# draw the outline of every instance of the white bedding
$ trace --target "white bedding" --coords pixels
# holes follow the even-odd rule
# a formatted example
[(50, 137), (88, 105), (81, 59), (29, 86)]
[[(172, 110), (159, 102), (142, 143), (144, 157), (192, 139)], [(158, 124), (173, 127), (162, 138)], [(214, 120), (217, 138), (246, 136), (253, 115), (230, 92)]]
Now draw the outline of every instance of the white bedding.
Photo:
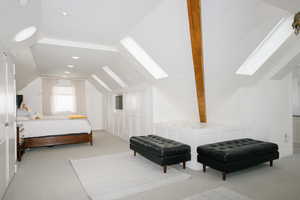
[(23, 124), (24, 130), (22, 133), (24, 138), (35, 137), (47, 136), (60, 135), (72, 134), (83, 133), (90, 133), (92, 129), (90, 124), (88, 120), (86, 119), (74, 119), (72, 120), (65, 117), (45, 117), (41, 120), (22, 120), (18, 122), (22, 124)]

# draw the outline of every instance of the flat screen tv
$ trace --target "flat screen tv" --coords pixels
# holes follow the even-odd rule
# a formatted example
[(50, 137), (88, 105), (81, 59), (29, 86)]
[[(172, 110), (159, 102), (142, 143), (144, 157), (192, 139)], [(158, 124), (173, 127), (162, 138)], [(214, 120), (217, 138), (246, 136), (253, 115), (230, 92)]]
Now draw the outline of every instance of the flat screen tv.
[(16, 104), (17, 108), (20, 108), (22, 104), (23, 100), (23, 95), (16, 95)]
[(115, 97), (115, 109), (118, 110), (123, 110), (123, 96), (121, 95), (119, 95)]

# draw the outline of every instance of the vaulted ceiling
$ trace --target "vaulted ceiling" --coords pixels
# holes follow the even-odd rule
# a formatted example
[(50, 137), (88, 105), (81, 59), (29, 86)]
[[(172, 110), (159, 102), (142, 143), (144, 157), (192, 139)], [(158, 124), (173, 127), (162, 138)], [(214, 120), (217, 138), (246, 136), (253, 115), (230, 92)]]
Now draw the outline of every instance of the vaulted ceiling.
[[(114, 91), (121, 88), (102, 69), (103, 66), (108, 66), (113, 69), (116, 74), (121, 76), (129, 86), (139, 83), (143, 81), (143, 75), (138, 72), (134, 67), (135, 63), (126, 58), (120, 47), (120, 40), (126, 36), (145, 16), (159, 4), (163, 0), (133, 0), (129, 1), (119, 0), (95, 0), (83, 1), (61, 0), (43, 0), (39, 1), (29, 0), (5, 0), (1, 5), (0, 11), (6, 18), (0, 18), (1, 29), (6, 31), (1, 31), (0, 36), (0, 43), (10, 50), (16, 61), (17, 67), (17, 88), (20, 89), (38, 76), (77, 78), (89, 79), (91, 74), (95, 74), (108, 83)], [(33, 25), (37, 27), (38, 31), (33, 38), (20, 43), (15, 43), (13, 40), (15, 34), (19, 31)], [(39, 42), (45, 39), (58, 40), (59, 45), (56, 44)], [(70, 42), (79, 43), (79, 46), (69, 45)], [(72, 59), (72, 56), (80, 57), (80, 59)], [(74, 68), (68, 68), (67, 65), (74, 65)], [(67, 70), (71, 74), (64, 74)], [(21, 5), (23, 1), (27, 5)], [(130, 74), (129, 78), (126, 74)]]
[[(95, 74), (109, 85), (115, 91), (122, 89), (101, 67), (108, 66), (125, 81), (128, 86), (133, 86), (146, 81), (153, 81), (149, 75), (139, 65), (120, 45), (120, 40), (125, 37), (147, 16), (165, 0), (132, 0), (128, 1), (122, 0), (91, 0), (87, 1), (59, 0), (2, 0), (0, 8), (1, 17), (0, 20), (0, 44), (10, 51), (16, 62), (17, 72), (17, 88), (20, 89), (38, 76), (75, 78), (88, 79), (92, 82), (91, 75)], [(261, 32), (267, 33), (282, 16), (283, 11), (273, 12), (278, 15), (267, 14), (262, 10), (257, 13), (263, 13), (264, 19), (267, 23), (262, 23), (258, 28), (255, 20), (249, 20), (251, 23), (236, 24), (241, 27), (246, 27), (253, 26), (251, 34), (263, 39), (263, 36), (258, 35), (256, 29), (260, 29)], [(274, 6), (287, 11), (293, 14), (300, 6), (299, 0), (279, 1), (281, 0), (262, 0), (259, 2), (266, 2)], [(16, 33), (21, 30), (32, 25), (36, 26), (38, 30), (37, 34), (33, 37), (23, 42), (19, 43), (14, 42), (13, 39)], [(98, 84), (96, 84), (99, 90), (105, 92), (105, 89)], [(250, 13), (240, 13), (248, 16), (252, 15)], [(80, 57), (80, 59), (72, 59), (72, 56)], [(264, 6), (256, 6), (260, 9), (265, 9)], [(251, 43), (254, 49), (258, 44)], [(68, 68), (67, 65), (74, 65), (74, 68)], [(20, 2), (28, 3), (22, 6)], [(65, 74), (66, 70), (71, 74)], [(248, 12), (252, 12), (250, 7)]]
[(292, 13), (300, 12), (299, 11), (300, 5), (300, 1), (296, 0), (283, 0), (285, 1), (281, 0), (263, 0), (266, 2), (280, 8), (288, 11)]

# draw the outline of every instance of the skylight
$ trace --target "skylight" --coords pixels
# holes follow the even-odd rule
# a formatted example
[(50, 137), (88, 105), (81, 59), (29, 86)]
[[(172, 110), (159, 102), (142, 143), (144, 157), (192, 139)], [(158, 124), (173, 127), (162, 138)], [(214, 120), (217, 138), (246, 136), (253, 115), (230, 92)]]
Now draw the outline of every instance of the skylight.
[(168, 77), (168, 74), (154, 61), (134, 39), (130, 37), (127, 37), (123, 39), (122, 38), (121, 43), (132, 55), (155, 79), (160, 79)]
[(111, 70), (108, 66), (104, 66), (103, 69), (109, 76), (119, 84), (122, 88), (127, 87), (127, 86), (123, 80)]
[(246, 60), (243, 64), (236, 72), (236, 74), (242, 75), (246, 75), (250, 76), (254, 74), (280, 47), (293, 33), (293, 30), (291, 25), (293, 20), (293, 16), (286, 18), (282, 18), (279, 22), (266, 37), (259, 45), (251, 54)]
[(102, 86), (107, 90), (111, 92), (112, 90), (109, 86), (100, 79), (97, 75), (93, 74), (92, 77), (94, 79)]

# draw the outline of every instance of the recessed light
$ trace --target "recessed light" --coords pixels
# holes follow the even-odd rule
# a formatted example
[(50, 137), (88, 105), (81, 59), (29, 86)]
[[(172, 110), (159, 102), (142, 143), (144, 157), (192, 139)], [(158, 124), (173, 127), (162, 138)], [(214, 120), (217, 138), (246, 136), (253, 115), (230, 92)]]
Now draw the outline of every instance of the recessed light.
[(63, 72), (66, 74), (70, 74), (72, 72), (67, 71)]
[(19, 0), (19, 4), (22, 6), (24, 6), (28, 5), (29, 1), (30, 0)]
[(61, 76), (64, 78), (67, 78), (67, 76), (65, 75)]
[(80, 58), (81, 57), (76, 56), (72, 56), (72, 58), (76, 60)]
[(22, 30), (18, 33), (15, 35), (14, 39), (16, 42), (20, 42), (30, 38), (31, 37), (36, 33), (37, 29), (35, 26), (31, 26)]
[(69, 14), (67, 12), (63, 11), (61, 11), (61, 14), (64, 16), (68, 16)]
[(76, 67), (73, 65), (67, 65), (67, 67), (72, 68)]

